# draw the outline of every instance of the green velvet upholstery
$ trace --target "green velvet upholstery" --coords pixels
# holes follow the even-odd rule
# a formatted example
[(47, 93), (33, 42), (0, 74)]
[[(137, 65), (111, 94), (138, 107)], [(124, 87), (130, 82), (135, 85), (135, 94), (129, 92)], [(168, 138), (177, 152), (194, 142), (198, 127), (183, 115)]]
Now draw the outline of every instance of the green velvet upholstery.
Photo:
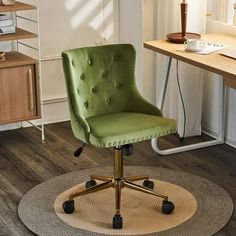
[(82, 48), (69, 50), (62, 53), (64, 71), (66, 80), (72, 128), (75, 136), (84, 142), (93, 144), (98, 147), (111, 147), (124, 144), (133, 143), (176, 132), (176, 126), (175, 121), (171, 119), (163, 118), (160, 110), (145, 100), (140, 94), (137, 89), (135, 81), (135, 59), (136, 55), (134, 47), (129, 44), (110, 45)]

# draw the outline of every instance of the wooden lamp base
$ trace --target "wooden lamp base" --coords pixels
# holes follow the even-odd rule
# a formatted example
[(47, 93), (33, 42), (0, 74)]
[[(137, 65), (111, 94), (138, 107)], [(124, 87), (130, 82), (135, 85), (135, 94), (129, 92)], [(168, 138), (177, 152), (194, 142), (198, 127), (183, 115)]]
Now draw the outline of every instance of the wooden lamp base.
[(187, 24), (187, 13), (188, 5), (186, 2), (186, 0), (182, 0), (184, 1), (181, 4), (181, 30), (183, 31), (175, 33), (171, 33), (167, 35), (167, 38), (170, 42), (175, 43), (181, 44), (185, 42), (188, 39), (200, 39), (202, 35), (195, 33), (186, 32)]
[(187, 39), (191, 39), (195, 38), (196, 39), (200, 39), (201, 37), (201, 35), (196, 33), (194, 33), (186, 32), (185, 36), (182, 35), (182, 32), (179, 32), (175, 33), (171, 33), (167, 35), (167, 38), (170, 42), (180, 44), (184, 43)]

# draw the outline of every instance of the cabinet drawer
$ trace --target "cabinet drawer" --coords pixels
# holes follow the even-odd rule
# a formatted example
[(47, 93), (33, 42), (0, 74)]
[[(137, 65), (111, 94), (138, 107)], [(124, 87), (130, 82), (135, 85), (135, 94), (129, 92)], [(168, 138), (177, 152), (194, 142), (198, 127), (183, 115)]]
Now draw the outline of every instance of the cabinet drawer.
[(27, 65), (0, 69), (0, 123), (8, 123), (16, 121), (20, 121), (30, 119), (39, 116), (38, 105), (37, 87), (36, 65), (32, 64), (33, 65)]

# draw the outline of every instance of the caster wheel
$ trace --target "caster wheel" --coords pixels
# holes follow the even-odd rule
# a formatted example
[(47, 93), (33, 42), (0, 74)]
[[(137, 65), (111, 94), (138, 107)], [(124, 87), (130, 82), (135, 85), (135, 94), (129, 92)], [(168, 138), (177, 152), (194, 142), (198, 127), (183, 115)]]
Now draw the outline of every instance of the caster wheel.
[(75, 209), (74, 204), (74, 200), (68, 200), (70, 201), (65, 201), (63, 204), (63, 209), (66, 214), (72, 214), (73, 213)]
[(144, 180), (143, 185), (145, 187), (150, 189), (154, 189), (154, 182), (149, 180)]
[(168, 215), (172, 213), (173, 212), (175, 208), (174, 204), (170, 201), (163, 201), (162, 210), (162, 211), (164, 214), (168, 214)]
[(113, 218), (113, 229), (121, 229), (122, 227), (122, 222), (123, 224), (122, 217), (119, 215), (115, 215)]
[(90, 180), (91, 181), (87, 181), (85, 184), (85, 187), (88, 188), (98, 185), (96, 184), (98, 183), (94, 180)]

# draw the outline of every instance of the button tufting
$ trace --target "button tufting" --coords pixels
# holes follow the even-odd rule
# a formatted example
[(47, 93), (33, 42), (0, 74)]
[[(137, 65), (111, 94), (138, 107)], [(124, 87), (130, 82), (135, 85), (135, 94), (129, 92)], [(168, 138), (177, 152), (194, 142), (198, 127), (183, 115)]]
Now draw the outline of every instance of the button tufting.
[(111, 98), (107, 98), (106, 101), (107, 104), (110, 104), (111, 102)]
[(114, 61), (118, 61), (118, 56), (116, 54), (114, 57)]
[(97, 90), (95, 86), (93, 89), (92, 87), (92, 92), (95, 93), (96, 93)]
[(72, 66), (74, 66), (74, 60), (71, 61)]
[(121, 84), (119, 83), (116, 84), (116, 89), (120, 89), (121, 88)]
[(88, 101), (84, 102), (84, 105), (87, 110), (88, 106)]
[(77, 92), (79, 95), (79, 88), (77, 88)]
[(81, 74), (80, 79), (83, 80), (85, 79), (85, 75), (83, 74)]
[(102, 77), (107, 77), (108, 72), (107, 71), (103, 71), (102, 73)]
[(92, 65), (92, 61), (91, 57), (88, 61), (88, 64), (91, 65)]

